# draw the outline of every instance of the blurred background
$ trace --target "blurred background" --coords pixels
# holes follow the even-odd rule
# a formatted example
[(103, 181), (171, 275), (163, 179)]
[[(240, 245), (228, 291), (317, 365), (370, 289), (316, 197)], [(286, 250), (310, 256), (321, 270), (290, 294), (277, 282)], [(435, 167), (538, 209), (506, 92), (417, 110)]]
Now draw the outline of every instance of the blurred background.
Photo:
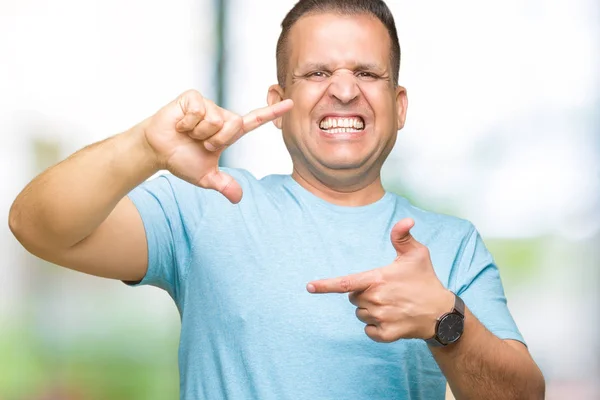
[[(79, 274), (38, 260), (21, 248), (8, 229), (8, 210), (17, 193), (38, 173), (86, 145), (130, 128), (187, 89), (194, 88), (223, 106), (241, 114), (265, 105), (268, 86), (275, 82), (275, 45), (283, 18), (295, 0), (117, 0), (0, 0), (0, 217), (5, 222), (0, 225), (0, 399), (178, 399), (177, 349), (181, 322), (169, 295), (155, 288), (129, 288), (120, 283)], [(411, 1), (387, 1), (395, 15), (402, 47), (400, 83), (409, 90), (408, 121), (383, 172), (387, 189), (405, 196), (420, 207), (469, 219), (479, 229), (499, 265), (511, 310), (547, 380), (547, 399), (600, 399), (600, 386), (600, 106), (600, 4), (597, 0)], [(225, 153), (224, 165), (247, 168), (258, 177), (271, 173), (291, 173), (291, 163), (278, 131), (270, 125), (241, 139)]]

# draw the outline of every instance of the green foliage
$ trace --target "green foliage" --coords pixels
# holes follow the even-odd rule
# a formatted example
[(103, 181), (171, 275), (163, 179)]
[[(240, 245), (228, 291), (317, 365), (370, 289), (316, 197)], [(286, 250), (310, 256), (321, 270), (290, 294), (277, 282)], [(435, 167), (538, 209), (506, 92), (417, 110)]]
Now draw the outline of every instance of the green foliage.
[(144, 339), (146, 351), (141, 354), (122, 348), (126, 345), (121, 338), (129, 336), (115, 333), (110, 341), (102, 342), (81, 340), (69, 343), (65, 348), (59, 349), (51, 346), (42, 338), (26, 333), (32, 330), (24, 330), (8, 333), (4, 330), (0, 336), (0, 399), (7, 400), (59, 398), (63, 400), (78, 399), (92, 400), (99, 399), (157, 400), (179, 398), (179, 377), (177, 365), (177, 338), (168, 341), (158, 338)]
[(514, 287), (526, 284), (530, 285), (538, 272), (542, 268), (543, 260), (544, 248), (547, 242), (545, 238), (533, 238), (529, 239), (485, 239), (486, 245), (493, 256), (500, 271), (503, 281), (506, 286)]

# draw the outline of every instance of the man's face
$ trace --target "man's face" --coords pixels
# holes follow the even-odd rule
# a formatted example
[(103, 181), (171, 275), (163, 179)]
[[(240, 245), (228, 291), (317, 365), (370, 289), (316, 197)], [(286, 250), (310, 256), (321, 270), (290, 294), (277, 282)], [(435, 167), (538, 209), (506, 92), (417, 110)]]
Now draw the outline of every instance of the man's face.
[(390, 56), (391, 42), (385, 26), (377, 19), (368, 15), (355, 15), (317, 14), (302, 17), (291, 29), (288, 44), (289, 60), (285, 88), (278, 91), (294, 101), (294, 108), (279, 121), (283, 132), (284, 140), (294, 162), (295, 168), (319, 177), (347, 180), (351, 177), (358, 179), (378, 175), (381, 166), (392, 149), (396, 139), (397, 132), (403, 126), (406, 108), (406, 95), (403, 88), (394, 86)]

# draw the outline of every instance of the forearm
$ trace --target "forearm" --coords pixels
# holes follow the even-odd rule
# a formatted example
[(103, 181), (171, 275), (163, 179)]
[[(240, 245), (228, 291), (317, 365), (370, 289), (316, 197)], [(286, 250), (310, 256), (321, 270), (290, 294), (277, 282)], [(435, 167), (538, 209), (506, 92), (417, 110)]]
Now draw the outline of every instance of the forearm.
[(10, 210), (9, 221), (11, 229), (19, 241), (30, 250), (42, 247), (55, 248), (68, 248), (86, 238), (104, 221), (120, 200), (131, 190), (158, 170), (151, 149), (145, 140), (142, 126), (136, 126), (130, 130), (84, 148), (60, 163), (50, 168), (38, 176), (23, 189), (14, 202)]
[(491, 400), (500, 399), (504, 400), (515, 399), (544, 399), (544, 386), (543, 376), (530, 356), (525, 352), (521, 352), (506, 342), (498, 338), (485, 328), (467, 308), (463, 337), (456, 343), (444, 348), (431, 348), (432, 353), (445, 376), (457, 400), (468, 399), (484, 399)]

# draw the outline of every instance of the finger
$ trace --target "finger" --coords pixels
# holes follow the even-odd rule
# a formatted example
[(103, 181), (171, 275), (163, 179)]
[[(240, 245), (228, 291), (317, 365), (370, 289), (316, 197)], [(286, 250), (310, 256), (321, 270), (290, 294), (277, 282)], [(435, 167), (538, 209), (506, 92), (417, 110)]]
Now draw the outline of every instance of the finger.
[(206, 113), (205, 104), (204, 100), (200, 93), (196, 91), (187, 91), (178, 98), (177, 102), (184, 116), (176, 123), (176, 130), (179, 132), (191, 132), (196, 126), (204, 117)]
[(396, 223), (392, 229), (391, 234), (391, 241), (398, 255), (404, 254), (421, 246), (421, 244), (411, 235), (410, 230), (414, 225), (414, 221), (410, 218), (405, 218)]
[(221, 140), (224, 146), (230, 146), (243, 136), (245, 133), (243, 129), (243, 122), (244, 124), (243, 118), (238, 115), (225, 110), (225, 112), (229, 114), (227, 120), (231, 126), (231, 131), (228, 131), (227, 137)]
[(384, 338), (383, 330), (381, 326), (372, 324), (369, 324), (365, 326), (364, 330), (367, 336), (376, 342), (388, 342)]
[(241, 135), (243, 122), (241, 117), (230, 112), (222, 128), (219, 132), (207, 139), (204, 143), (206, 148), (210, 151), (214, 151), (233, 144)]
[(309, 282), (306, 289), (311, 293), (346, 293), (356, 291), (363, 291), (369, 288), (372, 284), (376, 283), (377, 280), (372, 271), (367, 271), (342, 277), (325, 279)]
[(356, 308), (355, 313), (356, 317), (362, 322), (368, 325), (378, 325), (378, 321), (373, 317), (367, 308)]
[(364, 308), (367, 304), (367, 301), (365, 301), (363, 295), (366, 292), (362, 291), (353, 291), (348, 294), (349, 302), (355, 306), (360, 308)]
[(278, 103), (252, 111), (243, 117), (243, 133), (247, 133), (257, 128), (266, 123), (274, 120), (280, 117), (293, 108), (293, 101), (289, 98)]
[(221, 109), (216, 104), (211, 101), (205, 101), (206, 113), (204, 117), (199, 123), (189, 136), (197, 140), (204, 140), (212, 136), (222, 128), (224, 124), (224, 118)]
[(380, 322), (379, 324), (370, 324), (364, 327), (365, 332), (373, 341), (383, 343), (390, 343), (400, 339), (404, 334), (396, 329), (395, 329), (388, 324), (384, 322)]
[(217, 168), (214, 171), (207, 174), (199, 180), (199, 185), (202, 187), (215, 190), (224, 195), (231, 203), (236, 204), (240, 202), (242, 197), (242, 189), (238, 182), (236, 182), (234, 178)]

